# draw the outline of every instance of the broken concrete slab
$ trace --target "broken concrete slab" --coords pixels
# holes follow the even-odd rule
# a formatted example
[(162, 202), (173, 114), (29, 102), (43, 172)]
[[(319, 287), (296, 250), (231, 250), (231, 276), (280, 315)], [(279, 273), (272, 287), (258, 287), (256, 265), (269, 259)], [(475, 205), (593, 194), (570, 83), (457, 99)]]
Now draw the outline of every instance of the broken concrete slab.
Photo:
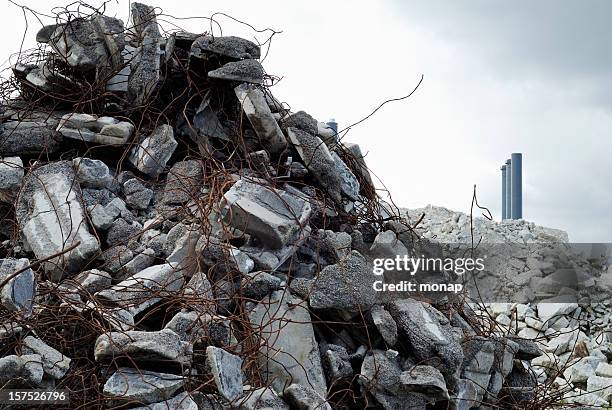
[(30, 263), (28, 259), (24, 258), (21, 259), (8, 258), (4, 259), (0, 259), (0, 283), (5, 281), (9, 277), (18, 271), (23, 270), (22, 272), (8, 281), (0, 290), (0, 302), (7, 310), (15, 312), (20, 312), (26, 317), (31, 314), (36, 293), (37, 284), (34, 272), (29, 267)]
[(265, 98), (264, 92), (256, 86), (248, 84), (241, 84), (234, 89), (236, 95), (242, 106), (244, 112), (263, 145), (273, 154), (277, 154), (285, 150), (287, 146), (287, 142), (278, 124), (272, 114)]
[(218, 393), (230, 402), (242, 395), (243, 389), (243, 384), (242, 380), (243, 376), (241, 368), (242, 364), (242, 358), (228, 352), (223, 349), (212, 346), (206, 347), (206, 356), (207, 364), (212, 372), (214, 380)]
[(35, 354), (40, 355), (45, 374), (57, 380), (61, 379), (68, 371), (70, 367), (71, 359), (64, 355), (41, 340), (32, 336), (27, 336), (23, 341), (23, 352), (26, 354)]
[[(250, 323), (263, 340), (259, 354), (261, 364), (262, 377), (270, 383), (272, 388), (280, 394), (291, 384), (296, 383), (310, 386), (322, 397), (326, 397), (327, 389), (316, 340), (311, 322), (312, 320), (303, 300), (293, 296), (287, 290), (278, 290), (262, 300), (253, 310), (250, 314)], [(274, 360), (268, 359), (274, 356)]]
[(236, 81), (255, 84), (262, 84), (265, 73), (261, 63), (256, 60), (249, 59), (247, 60), (242, 60), (234, 62), (230, 62), (217, 69), (208, 72), (208, 77), (214, 79), (230, 81)]
[(311, 135), (318, 135), (318, 124), (317, 120), (310, 115), (304, 111), (299, 111), (297, 112), (288, 114), (288, 115), (280, 119), (280, 124), (281, 128), (285, 131), (290, 127), (304, 131)]
[(333, 309), (343, 314), (353, 315), (371, 308), (376, 301), (377, 296), (372, 284), (375, 278), (372, 274), (372, 270), (363, 256), (358, 251), (352, 251), (349, 257), (340, 261), (336, 264), (325, 267), (319, 274), (314, 283), (309, 299), (310, 306), (314, 309)]
[(130, 103), (135, 106), (140, 106), (146, 104), (158, 89), (161, 78), (161, 50), (160, 39), (146, 35), (143, 39), (139, 47), (134, 50), (130, 63), (130, 69), (127, 86), (127, 98)]
[(168, 264), (162, 264), (149, 267), (112, 287), (101, 291), (96, 294), (98, 298), (106, 300), (126, 309), (134, 316), (159, 302), (162, 297), (167, 297), (176, 293), (183, 285), (185, 280), (181, 272), (174, 269)]
[(159, 126), (137, 146), (133, 149), (129, 159), (134, 166), (142, 172), (150, 176), (155, 177), (159, 175), (164, 169), (168, 161), (174, 152), (178, 144), (174, 137), (173, 128), (169, 125), (165, 124)]
[(183, 386), (184, 382), (183, 376), (179, 376), (172, 374), (127, 368), (124, 367), (117, 370), (104, 384), (103, 393), (113, 400), (118, 402), (139, 401), (145, 403), (153, 403), (169, 399), (175, 392)]
[(135, 2), (131, 4), (131, 15), (135, 31), (139, 36), (144, 37), (149, 36), (155, 38), (161, 37), (156, 17), (155, 8), (151, 6), (141, 3)]
[(99, 251), (100, 245), (97, 239), (89, 232), (84, 210), (80, 202), (81, 192), (76, 180), (76, 176), (70, 162), (66, 161), (60, 161), (41, 166), (30, 172), (24, 179), (24, 184), (16, 203), (16, 215), (22, 232), (37, 258), (41, 259), (60, 254), (41, 265), (54, 281), (59, 281), (64, 271), (73, 272), (78, 269)]
[(99, 117), (94, 115), (82, 113), (71, 113), (63, 115), (55, 130), (67, 138), (99, 144), (118, 145), (122, 145), (128, 142), (134, 131), (134, 125), (127, 121), (120, 121), (112, 117)]
[(185, 365), (190, 365), (192, 360), (193, 346), (188, 342), (181, 341), (179, 335), (169, 329), (163, 329), (159, 331), (141, 331), (111, 332), (103, 334), (97, 338), (94, 349), (94, 356), (97, 361), (101, 361), (115, 358), (119, 356), (128, 356), (135, 361), (157, 361), (172, 362)]
[(326, 189), (328, 194), (337, 202), (341, 201), (342, 195), (354, 200), (358, 199), (359, 184), (355, 176), (338, 156), (330, 151), (320, 138), (297, 128), (289, 127), (287, 133), (289, 140), (298, 153), (307, 169), (316, 177), (321, 185)]
[(21, 121), (9, 121), (4, 123), (0, 124), (0, 155), (4, 156), (28, 154), (37, 154), (46, 152), (52, 153), (58, 150), (62, 135), (55, 131), (45, 122)]
[(402, 299), (391, 302), (387, 307), (398, 327), (400, 335), (408, 339), (417, 360), (427, 360), (427, 363), (438, 368), (443, 374), (448, 375), (454, 374), (463, 361), (463, 352), (458, 336), (454, 331), (448, 320), (445, 316), (429, 304), (411, 299)]
[(249, 234), (259, 239), (263, 246), (275, 249), (291, 244), (302, 233), (311, 213), (311, 206), (301, 198), (284, 191), (250, 182), (246, 180), (239, 180), (225, 193), (222, 213), (224, 221), (231, 226)]
[(205, 35), (199, 37), (193, 41), (190, 51), (190, 56), (195, 58), (206, 59), (212, 54), (216, 54), (220, 56), (227, 57), (234, 59), (260, 59), (260, 47), (248, 40), (233, 36), (213, 36)]
[(21, 185), (24, 175), (23, 161), (18, 157), (0, 157), (0, 202), (4, 202), (11, 203), (16, 197)]

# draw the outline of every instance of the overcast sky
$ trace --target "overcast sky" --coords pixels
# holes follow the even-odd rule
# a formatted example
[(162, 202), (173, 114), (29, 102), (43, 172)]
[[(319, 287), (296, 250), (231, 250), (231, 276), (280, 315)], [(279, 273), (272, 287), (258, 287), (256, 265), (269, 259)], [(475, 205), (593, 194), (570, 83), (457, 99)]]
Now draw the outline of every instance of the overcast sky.
[[(512, 152), (523, 152), (524, 218), (542, 225), (564, 229), (575, 242), (612, 242), (612, 54), (610, 50), (612, 3), (605, 1), (574, 2), (562, 1), (513, 2), (484, 0), (447, 1), (251, 1), (208, 0), (198, 1), (157, 0), (154, 4), (175, 17), (206, 16), (221, 11), (260, 28), (270, 27), (284, 32), (276, 36), (264, 65), (268, 73), (283, 77), (272, 92), (295, 110), (304, 110), (322, 121), (334, 116), (342, 127), (359, 120), (386, 99), (407, 94), (424, 74), (422, 86), (410, 99), (388, 105), (345, 137), (347, 141), (358, 142), (367, 154), (368, 165), (384, 183), (398, 206), (414, 208), (434, 204), (469, 213), (473, 185), (477, 183), (479, 200), (499, 219), (501, 199), (501, 179), (499, 167)], [(7, 5), (0, 16), (3, 58), (18, 49), (25, 25), (20, 8)], [(218, 15), (224, 33), (263, 41), (266, 37)], [(170, 20), (196, 33), (211, 29), (208, 20)], [(26, 5), (43, 12), (69, 1), (42, 0), (20, 0)], [(124, 18), (129, 8), (127, 0), (109, 3), (110, 13)], [(31, 18), (26, 44), (32, 44), (39, 23)]]

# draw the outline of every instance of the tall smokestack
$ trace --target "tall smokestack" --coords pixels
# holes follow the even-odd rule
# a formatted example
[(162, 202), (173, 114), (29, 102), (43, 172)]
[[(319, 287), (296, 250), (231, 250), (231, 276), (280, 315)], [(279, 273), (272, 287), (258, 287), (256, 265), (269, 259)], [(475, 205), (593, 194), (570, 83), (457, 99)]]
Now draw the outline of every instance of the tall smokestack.
[(512, 153), (511, 157), (512, 167), (511, 174), (512, 172), (511, 179), (512, 186), (511, 191), (512, 195), (511, 202), (511, 213), (512, 219), (522, 219), (522, 153)]
[(501, 216), (501, 220), (506, 219), (506, 165), (504, 165), (500, 168), (502, 172), (502, 201)]
[(512, 207), (511, 200), (511, 191), (512, 185), (511, 181), (512, 175), (511, 169), (512, 171), (511, 159), (506, 160), (506, 187), (505, 185), (506, 191), (506, 214), (505, 219), (511, 219), (511, 211)]

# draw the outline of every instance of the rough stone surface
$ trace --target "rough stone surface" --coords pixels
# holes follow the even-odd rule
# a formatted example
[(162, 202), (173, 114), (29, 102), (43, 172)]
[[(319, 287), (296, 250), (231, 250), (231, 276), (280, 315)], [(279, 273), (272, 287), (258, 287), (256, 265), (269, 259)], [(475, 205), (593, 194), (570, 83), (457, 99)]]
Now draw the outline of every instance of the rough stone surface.
[(108, 187), (112, 179), (108, 166), (103, 161), (87, 158), (78, 157), (72, 160), (73, 167), (75, 168), (76, 176), (81, 187), (100, 188), (104, 188)]
[(263, 387), (265, 388), (260, 388), (247, 393), (244, 398), (240, 400), (238, 408), (241, 410), (289, 410), (290, 408), (272, 389)]
[(298, 384), (291, 384), (285, 391), (284, 396), (292, 407), (297, 410), (331, 410), (331, 406), (326, 401), (323, 397), (319, 396), (316, 391), (306, 386)]
[(40, 355), (45, 374), (46, 374), (55, 379), (61, 379), (69, 369), (71, 361), (72, 360), (55, 349), (49, 346), (41, 340), (32, 336), (27, 336), (23, 342), (23, 352), (27, 354), (35, 354)]
[(23, 162), (19, 157), (6, 157), (4, 158), (0, 157), (0, 202), (5, 202), (12, 203), (21, 186), (24, 175)]
[(176, 162), (171, 168), (168, 174), (163, 194), (163, 202), (167, 204), (183, 204), (194, 198), (202, 185), (203, 173), (201, 163), (195, 160)]
[[(291, 295), (286, 290), (279, 290), (261, 301), (250, 314), (251, 325), (257, 330), (265, 342), (260, 349), (260, 359), (262, 367), (262, 376), (271, 382), (272, 388), (280, 394), (292, 383), (298, 383), (310, 386), (322, 397), (326, 397), (327, 389), (320, 359), (309, 312), (304, 306), (305, 302)], [(271, 356), (275, 356), (274, 362), (266, 359)]]
[(71, 166), (68, 162), (63, 161), (44, 165), (32, 171), (26, 176), (22, 190), (16, 204), (17, 217), (23, 233), (37, 258), (42, 259), (63, 252), (62, 254), (49, 260), (43, 264), (43, 268), (49, 273), (52, 279), (58, 280), (62, 275), (64, 271), (73, 272), (78, 269), (99, 250), (100, 245), (97, 239), (89, 232), (84, 210), (80, 201), (80, 190), (76, 182), (76, 177)]
[(71, 113), (63, 116), (56, 129), (60, 134), (67, 138), (99, 144), (118, 145), (125, 144), (132, 135), (134, 131), (134, 127), (131, 123), (117, 120), (111, 117), (99, 117), (90, 114), (76, 113)]
[(0, 155), (3, 156), (29, 154), (36, 154), (44, 152), (54, 153), (59, 147), (59, 143), (61, 140), (61, 135), (53, 130), (47, 123), (43, 122), (21, 121), (10, 121), (0, 124)]
[(169, 399), (175, 392), (183, 386), (184, 382), (183, 377), (172, 374), (163, 373), (127, 368), (120, 368), (105, 382), (103, 390), (104, 394), (109, 396), (116, 401), (123, 401), (125, 402), (135, 400), (145, 403), (153, 403)]
[(242, 362), (241, 358), (224, 350), (210, 345), (206, 350), (206, 356), (208, 365), (211, 369), (216, 386), (219, 394), (229, 401), (232, 401), (241, 395), (243, 390), (242, 379), (242, 372), (241, 370)]
[(219, 68), (208, 72), (208, 77), (221, 80), (226, 80), (257, 84), (263, 84), (264, 74), (265, 74), (262, 66), (258, 61), (249, 59), (250, 60), (243, 60), (234, 62), (230, 62)]
[(232, 36), (216, 37), (205, 35), (197, 38), (191, 45), (190, 56), (197, 58), (206, 58), (208, 54), (215, 54), (235, 59), (258, 59), (260, 56), (260, 47), (248, 40)]
[(160, 174), (164, 169), (168, 161), (172, 155), (178, 144), (174, 138), (174, 134), (171, 126), (167, 125), (160, 125), (133, 150), (130, 156), (130, 162), (143, 173), (154, 177)]
[[(0, 288), (0, 304), (10, 311), (20, 312), (25, 316), (29, 316), (32, 312), (33, 305), (37, 287), (37, 283), (33, 270), (29, 268), (30, 264), (29, 260), (25, 258), (19, 259), (7, 258), (5, 259), (0, 259), (0, 283), (8, 280), (6, 284)], [(8, 278), (20, 270), (24, 270), (16, 276), (9, 280)]]
[(238, 180), (224, 196), (223, 218), (226, 223), (235, 228), (250, 234), (259, 239), (266, 245), (272, 248), (279, 248), (292, 243), (303, 230), (311, 214), (311, 206), (302, 199), (285, 191), (254, 184), (245, 180)]
[(287, 142), (266, 101), (264, 93), (260, 88), (249, 84), (243, 84), (235, 88), (235, 93), (242, 106), (243, 111), (260, 139), (266, 143), (266, 148), (273, 153), (278, 153), (286, 149)]

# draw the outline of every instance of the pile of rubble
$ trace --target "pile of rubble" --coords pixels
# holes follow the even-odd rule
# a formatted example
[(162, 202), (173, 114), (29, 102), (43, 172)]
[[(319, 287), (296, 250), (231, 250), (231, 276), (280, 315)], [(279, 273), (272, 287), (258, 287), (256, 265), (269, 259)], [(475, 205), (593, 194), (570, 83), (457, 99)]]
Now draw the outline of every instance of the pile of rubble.
[(340, 141), (335, 131), (302, 111), (292, 112), (270, 94), (268, 77), (260, 63), (261, 47), (246, 39), (183, 32), (161, 33), (153, 7), (132, 3), (132, 25), (101, 14), (65, 16), (36, 34), (42, 51), (21, 57), (3, 88), (7, 90), (0, 113), (0, 239), (0, 388), (19, 387), (68, 389), (72, 406), (171, 409), (284, 409), (347, 408), (424, 409), (434, 405), (461, 410), (485, 405), (519, 408), (537, 400), (538, 378), (528, 361), (543, 355), (534, 341), (490, 332), (491, 321), (481, 319), (462, 299), (449, 297), (434, 303), (407, 297), (387, 298), (373, 290), (372, 259), (424, 252), (428, 239), (419, 240), (407, 222), (377, 198), (359, 146)]
[[(539, 384), (539, 394), (544, 402), (558, 400), (568, 406), (591, 406), (595, 408), (608, 408), (612, 397), (612, 304), (610, 297), (612, 286), (612, 248), (606, 244), (569, 244), (567, 232), (539, 226), (522, 220), (505, 220), (499, 223), (480, 216), (471, 220), (469, 215), (439, 207), (429, 207), (403, 211), (407, 219), (422, 221), (415, 229), (422, 237), (433, 238), (442, 243), (472, 243), (472, 238), (484, 248), (490, 257), (495, 248), (488, 244), (514, 244), (502, 248), (505, 257), (501, 264), (506, 268), (496, 270), (495, 282), (515, 296), (502, 299), (509, 302), (480, 303), (471, 305), (477, 315), (494, 319), (496, 323), (496, 333), (516, 335), (521, 338), (535, 341), (543, 353), (531, 360), (531, 369)], [(569, 259), (571, 270), (561, 263), (560, 256), (572, 255)], [(480, 284), (486, 281), (486, 276), (478, 279)], [(523, 299), (525, 303), (515, 302)], [(572, 287), (576, 282), (580, 286)]]

